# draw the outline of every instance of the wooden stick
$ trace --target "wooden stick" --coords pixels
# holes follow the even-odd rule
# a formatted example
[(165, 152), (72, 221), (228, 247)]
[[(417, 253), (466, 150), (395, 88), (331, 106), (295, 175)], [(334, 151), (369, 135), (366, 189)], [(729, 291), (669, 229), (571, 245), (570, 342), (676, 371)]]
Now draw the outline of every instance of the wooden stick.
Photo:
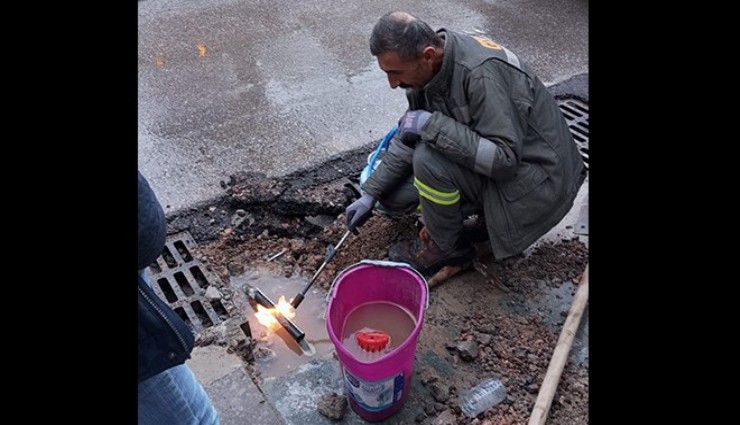
[(588, 299), (589, 275), (589, 266), (587, 264), (581, 279), (579, 288), (574, 298), (567, 318), (565, 322), (554, 351), (528, 423), (528, 425), (544, 425), (556, 390), (563, 370), (567, 360), (570, 349)]

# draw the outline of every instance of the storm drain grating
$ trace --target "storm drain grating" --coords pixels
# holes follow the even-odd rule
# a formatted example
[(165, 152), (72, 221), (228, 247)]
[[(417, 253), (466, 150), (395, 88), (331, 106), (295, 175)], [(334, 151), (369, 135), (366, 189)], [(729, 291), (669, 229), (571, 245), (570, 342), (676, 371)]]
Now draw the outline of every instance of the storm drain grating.
[(191, 251), (196, 245), (190, 234), (186, 231), (167, 236), (165, 247), (161, 256), (149, 266), (149, 278), (155, 291), (196, 333), (220, 323), (230, 316), (220, 299), (207, 299), (205, 295), (207, 288), (212, 287), (217, 290), (224, 285), (222, 281), (214, 274), (210, 272), (192, 255)]
[(589, 112), (588, 105), (575, 99), (559, 100), (558, 103), (559, 107), (565, 117), (569, 128), (575, 140), (585, 164), (586, 170), (589, 170)]

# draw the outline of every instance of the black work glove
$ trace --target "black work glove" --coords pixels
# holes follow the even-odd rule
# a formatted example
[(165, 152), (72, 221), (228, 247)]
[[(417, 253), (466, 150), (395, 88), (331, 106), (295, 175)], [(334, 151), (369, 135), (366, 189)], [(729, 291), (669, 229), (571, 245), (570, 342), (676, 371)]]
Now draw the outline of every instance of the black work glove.
[(372, 209), (376, 201), (374, 197), (368, 194), (364, 194), (359, 199), (355, 201), (346, 208), (345, 213), (346, 213), (348, 229), (352, 231), (356, 236), (358, 233), (356, 228), (362, 226), (372, 215)]
[(414, 136), (416, 136), (416, 142), (420, 139), (421, 130), (431, 116), (430, 112), (423, 110), (409, 110), (400, 118), (398, 131), (400, 134), (400, 139), (406, 143), (406, 140), (414, 140)]

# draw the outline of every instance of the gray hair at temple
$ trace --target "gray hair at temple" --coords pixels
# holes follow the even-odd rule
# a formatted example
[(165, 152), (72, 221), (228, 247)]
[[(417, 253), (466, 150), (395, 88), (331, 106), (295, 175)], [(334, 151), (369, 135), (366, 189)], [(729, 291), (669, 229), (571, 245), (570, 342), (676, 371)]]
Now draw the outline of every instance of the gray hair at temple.
[(387, 13), (380, 18), (373, 28), (370, 39), (370, 52), (375, 56), (386, 51), (396, 51), (402, 60), (415, 60), (426, 46), (432, 45), (436, 47), (442, 47), (444, 42), (427, 23), (418, 19), (406, 12), (396, 11)]

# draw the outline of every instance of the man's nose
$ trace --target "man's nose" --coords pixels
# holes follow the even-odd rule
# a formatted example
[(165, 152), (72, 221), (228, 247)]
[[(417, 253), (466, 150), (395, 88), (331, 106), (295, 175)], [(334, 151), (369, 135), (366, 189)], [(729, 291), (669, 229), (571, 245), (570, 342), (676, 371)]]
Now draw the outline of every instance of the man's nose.
[(400, 80), (397, 79), (390, 75), (388, 75), (388, 81), (391, 88), (393, 89), (397, 88), (400, 84), (401, 83)]

